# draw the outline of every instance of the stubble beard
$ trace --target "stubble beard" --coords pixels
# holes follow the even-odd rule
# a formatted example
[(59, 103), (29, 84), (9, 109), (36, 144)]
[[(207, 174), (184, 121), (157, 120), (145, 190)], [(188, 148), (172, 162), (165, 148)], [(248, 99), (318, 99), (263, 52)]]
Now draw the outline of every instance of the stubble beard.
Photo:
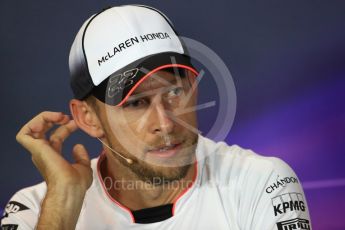
[[(130, 165), (126, 160), (114, 153), (111, 154), (117, 158), (120, 163), (125, 167), (129, 169), (140, 181), (156, 186), (160, 186), (180, 180), (184, 178), (193, 164), (194, 163), (196, 146), (198, 141), (198, 135), (194, 134), (186, 142), (187, 147), (184, 147), (183, 151), (187, 151), (183, 158), (178, 159), (181, 162), (175, 162), (175, 166), (168, 166), (170, 165), (163, 166), (150, 163), (138, 158), (134, 157), (129, 158), (134, 162)], [(106, 138), (111, 148), (114, 149), (111, 141), (107, 138)]]

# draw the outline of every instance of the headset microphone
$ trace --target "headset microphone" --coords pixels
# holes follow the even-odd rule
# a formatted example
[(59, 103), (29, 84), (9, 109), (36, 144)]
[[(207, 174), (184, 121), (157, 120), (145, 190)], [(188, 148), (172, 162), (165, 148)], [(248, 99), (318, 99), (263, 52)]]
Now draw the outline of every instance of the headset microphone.
[(99, 138), (97, 137), (98, 140), (109, 149), (114, 153), (116, 154), (125, 160), (127, 160), (125, 161), (129, 164), (132, 164), (133, 162), (133, 160), (125, 157), (123, 156), (119, 153), (106, 144)]

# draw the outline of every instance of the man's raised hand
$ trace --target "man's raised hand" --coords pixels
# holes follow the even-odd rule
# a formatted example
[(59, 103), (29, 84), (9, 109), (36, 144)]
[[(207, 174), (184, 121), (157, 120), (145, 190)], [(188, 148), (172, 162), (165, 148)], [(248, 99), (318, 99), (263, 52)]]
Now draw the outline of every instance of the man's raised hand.
[[(78, 144), (73, 147), (73, 157), (76, 162), (72, 164), (63, 158), (61, 151), (64, 140), (72, 133), (77, 130), (77, 126), (73, 120), (70, 120), (69, 116), (59, 112), (50, 112), (46, 111), (39, 114), (21, 128), (16, 137), (18, 142), (31, 153), (32, 159), (35, 165), (45, 180), (49, 188), (59, 186), (74, 186), (79, 189), (87, 191), (92, 181), (92, 171), (90, 165), (90, 160), (87, 152), (83, 145)], [(55, 126), (60, 125), (51, 133), (50, 137), (47, 137), (47, 132)]]

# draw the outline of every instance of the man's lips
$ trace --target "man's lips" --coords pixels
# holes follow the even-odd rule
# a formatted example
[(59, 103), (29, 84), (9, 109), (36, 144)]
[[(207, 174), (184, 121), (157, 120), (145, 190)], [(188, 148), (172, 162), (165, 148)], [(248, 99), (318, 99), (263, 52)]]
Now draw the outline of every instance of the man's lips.
[(179, 150), (181, 148), (182, 142), (175, 142), (177, 143), (173, 143), (170, 145), (162, 145), (154, 148), (146, 152), (148, 153), (148, 154), (160, 157), (170, 157), (175, 155)]

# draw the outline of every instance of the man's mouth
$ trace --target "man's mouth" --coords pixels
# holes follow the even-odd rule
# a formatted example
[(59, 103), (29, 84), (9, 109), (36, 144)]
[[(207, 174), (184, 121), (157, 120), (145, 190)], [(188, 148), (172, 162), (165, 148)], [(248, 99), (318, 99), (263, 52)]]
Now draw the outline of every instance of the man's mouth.
[(161, 157), (166, 158), (171, 157), (177, 154), (177, 153), (180, 149), (182, 144), (182, 142), (177, 142), (179, 143), (173, 143), (169, 145), (163, 145), (150, 149), (147, 153), (154, 156), (159, 157)]

